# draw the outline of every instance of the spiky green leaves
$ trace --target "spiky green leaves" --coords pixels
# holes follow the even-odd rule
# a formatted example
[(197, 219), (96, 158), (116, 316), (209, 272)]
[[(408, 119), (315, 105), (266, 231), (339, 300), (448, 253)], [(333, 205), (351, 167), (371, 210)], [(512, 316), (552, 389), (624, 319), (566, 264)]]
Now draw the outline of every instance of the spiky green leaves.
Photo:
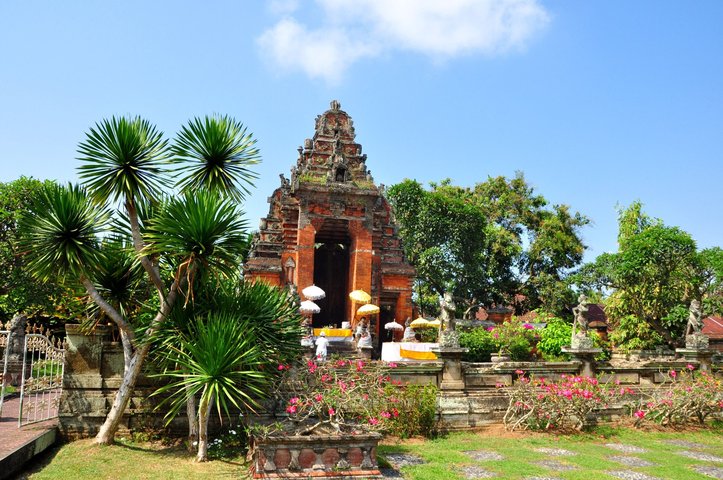
[(198, 262), (199, 266), (213, 269), (229, 275), (233, 274), (239, 267), (239, 254), (242, 250), (246, 237), (246, 222), (242, 219), (241, 214), (231, 200), (224, 199), (213, 193), (206, 190), (200, 190), (194, 193), (188, 193), (181, 197), (171, 199), (155, 218), (149, 220), (148, 228), (145, 238), (148, 244), (143, 253), (147, 255), (164, 255), (178, 265), (189, 265)]
[(156, 199), (163, 187), (169, 184), (164, 166), (169, 160), (170, 152), (161, 132), (157, 131), (156, 127), (140, 117), (113, 117), (99, 122), (87, 133), (86, 140), (78, 146), (79, 160), (84, 163), (79, 167), (80, 177), (84, 184), (97, 200), (101, 202), (132, 199)]
[(173, 146), (174, 162), (179, 163), (178, 171), (184, 176), (177, 182), (183, 191), (194, 191), (201, 188), (206, 188), (221, 194), (228, 195), (239, 201), (243, 199), (253, 185), (252, 181), (258, 177), (249, 167), (260, 162), (259, 150), (255, 146), (256, 141), (243, 125), (228, 116), (207, 116), (202, 119), (197, 117), (190, 121), (178, 134)]
[(231, 312), (225, 313), (212, 313), (203, 318), (198, 318), (192, 321), (185, 332), (180, 331), (174, 343), (166, 353), (168, 362), (175, 367), (157, 376), (170, 378), (171, 382), (158, 390), (155, 394), (172, 393), (169, 398), (170, 408), (166, 416), (169, 420), (176, 416), (180, 410), (186, 406), (187, 395), (201, 395), (201, 403), (212, 401), (217, 407), (219, 414), (223, 411), (227, 412), (230, 404), (238, 408), (256, 406), (256, 398), (262, 398), (267, 390), (272, 377), (270, 369), (263, 370), (262, 366), (266, 361), (256, 336), (250, 333), (249, 321), (240, 320)]
[(100, 255), (98, 233), (103, 230), (109, 219), (109, 211), (91, 201), (83, 188), (74, 185), (62, 186), (52, 184), (44, 187), (41, 195), (31, 210), (22, 220), (22, 229), (24, 233), (23, 244), (26, 250), (29, 270), (38, 280), (45, 281), (57, 277), (64, 278), (68, 276), (76, 279), (83, 275), (87, 275), (92, 266), (96, 264)]

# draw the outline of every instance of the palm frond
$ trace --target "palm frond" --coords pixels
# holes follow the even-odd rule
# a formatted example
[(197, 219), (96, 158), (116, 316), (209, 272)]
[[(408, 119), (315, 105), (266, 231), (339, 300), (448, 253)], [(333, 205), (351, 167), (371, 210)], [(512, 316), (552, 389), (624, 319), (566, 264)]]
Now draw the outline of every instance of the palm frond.
[(174, 162), (179, 165), (177, 170), (182, 176), (176, 184), (184, 191), (194, 191), (200, 189), (207, 189), (233, 198), (240, 202), (249, 192), (249, 187), (253, 187), (253, 182), (259, 176), (248, 167), (260, 162), (259, 150), (255, 147), (256, 141), (241, 123), (228, 116), (213, 115), (202, 118), (196, 117), (180, 130), (173, 145)]
[(170, 156), (167, 140), (163, 139), (163, 135), (149, 122), (139, 117), (114, 117), (99, 122), (87, 133), (85, 141), (80, 143), (78, 150), (82, 164), (79, 168), (79, 176), (96, 199), (101, 202), (132, 199), (155, 199), (169, 182), (164, 167)]
[(62, 186), (51, 184), (44, 187), (41, 195), (27, 214), (22, 218), (23, 244), (28, 260), (27, 267), (33, 276), (43, 282), (55, 278), (63, 280), (69, 277), (75, 279), (90, 272), (91, 265), (95, 264), (102, 255), (99, 245), (98, 234), (104, 230), (110, 216), (109, 212), (103, 207), (91, 201), (85, 190), (81, 187), (72, 185)]

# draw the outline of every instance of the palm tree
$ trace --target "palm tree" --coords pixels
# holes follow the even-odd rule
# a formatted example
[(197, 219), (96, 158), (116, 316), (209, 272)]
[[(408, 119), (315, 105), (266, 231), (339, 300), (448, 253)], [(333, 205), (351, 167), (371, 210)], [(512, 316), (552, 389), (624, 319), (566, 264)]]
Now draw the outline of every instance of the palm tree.
[[(132, 354), (126, 364), (123, 380), (106, 419), (96, 437), (96, 443), (111, 444), (149, 350), (150, 342), (144, 340), (152, 336), (169, 314), (178, 298), (191, 292), (194, 278), (199, 268), (207, 268), (228, 276), (238, 262), (233, 250), (242, 247), (245, 237), (244, 224), (239, 219), (240, 213), (231, 201), (241, 199), (255, 177), (246, 167), (258, 161), (258, 152), (253, 146), (253, 141), (242, 125), (226, 117), (208, 117), (203, 121), (195, 119), (181, 132), (172, 152), (162, 134), (147, 121), (140, 118), (114, 117), (96, 124), (79, 146), (80, 176), (86, 188), (68, 187), (48, 191), (43, 198), (45, 205), (36, 208), (26, 221), (31, 232), (28, 248), (32, 271), (41, 279), (48, 279), (55, 268), (61, 276), (71, 277), (84, 285), (90, 297), (121, 331), (124, 348)], [(110, 207), (118, 204), (126, 220), (136, 257), (145, 271), (158, 296), (158, 310), (145, 331), (135, 334), (128, 318), (97, 289), (98, 257), (104, 253), (97, 236), (108, 229), (107, 217)], [(162, 202), (165, 188), (172, 185), (173, 168), (182, 170), (187, 174), (177, 185), (185, 195)], [(174, 266), (170, 276), (161, 267), (166, 264)], [(152, 212), (151, 216), (143, 218), (143, 212)]]

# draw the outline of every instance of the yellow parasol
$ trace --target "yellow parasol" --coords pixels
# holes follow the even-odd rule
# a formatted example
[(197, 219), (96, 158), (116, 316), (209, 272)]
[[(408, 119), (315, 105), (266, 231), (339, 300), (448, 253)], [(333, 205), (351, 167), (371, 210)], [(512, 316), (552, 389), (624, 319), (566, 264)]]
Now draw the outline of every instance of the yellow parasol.
[(428, 327), (432, 327), (437, 328), (441, 326), (441, 321), (437, 319), (429, 322), (428, 323)]
[(354, 290), (349, 294), (349, 298), (355, 302), (363, 304), (368, 304), (371, 300), (371, 296), (363, 290)]
[(410, 323), (410, 327), (414, 329), (419, 328), (426, 328), (428, 327), (430, 322), (427, 320), (421, 317), (419, 317)]
[(380, 309), (378, 306), (371, 304), (367, 304), (362, 306), (357, 310), (356, 315), (359, 316), (371, 315), (379, 313)]

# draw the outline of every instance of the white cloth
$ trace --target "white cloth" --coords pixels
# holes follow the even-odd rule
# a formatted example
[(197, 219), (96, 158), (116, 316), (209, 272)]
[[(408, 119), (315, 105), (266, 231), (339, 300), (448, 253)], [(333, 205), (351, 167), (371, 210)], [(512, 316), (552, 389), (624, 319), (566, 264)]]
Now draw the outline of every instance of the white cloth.
[(322, 360), (326, 360), (327, 354), (327, 348), (330, 341), (325, 337), (318, 337), (316, 340), (316, 357)]

